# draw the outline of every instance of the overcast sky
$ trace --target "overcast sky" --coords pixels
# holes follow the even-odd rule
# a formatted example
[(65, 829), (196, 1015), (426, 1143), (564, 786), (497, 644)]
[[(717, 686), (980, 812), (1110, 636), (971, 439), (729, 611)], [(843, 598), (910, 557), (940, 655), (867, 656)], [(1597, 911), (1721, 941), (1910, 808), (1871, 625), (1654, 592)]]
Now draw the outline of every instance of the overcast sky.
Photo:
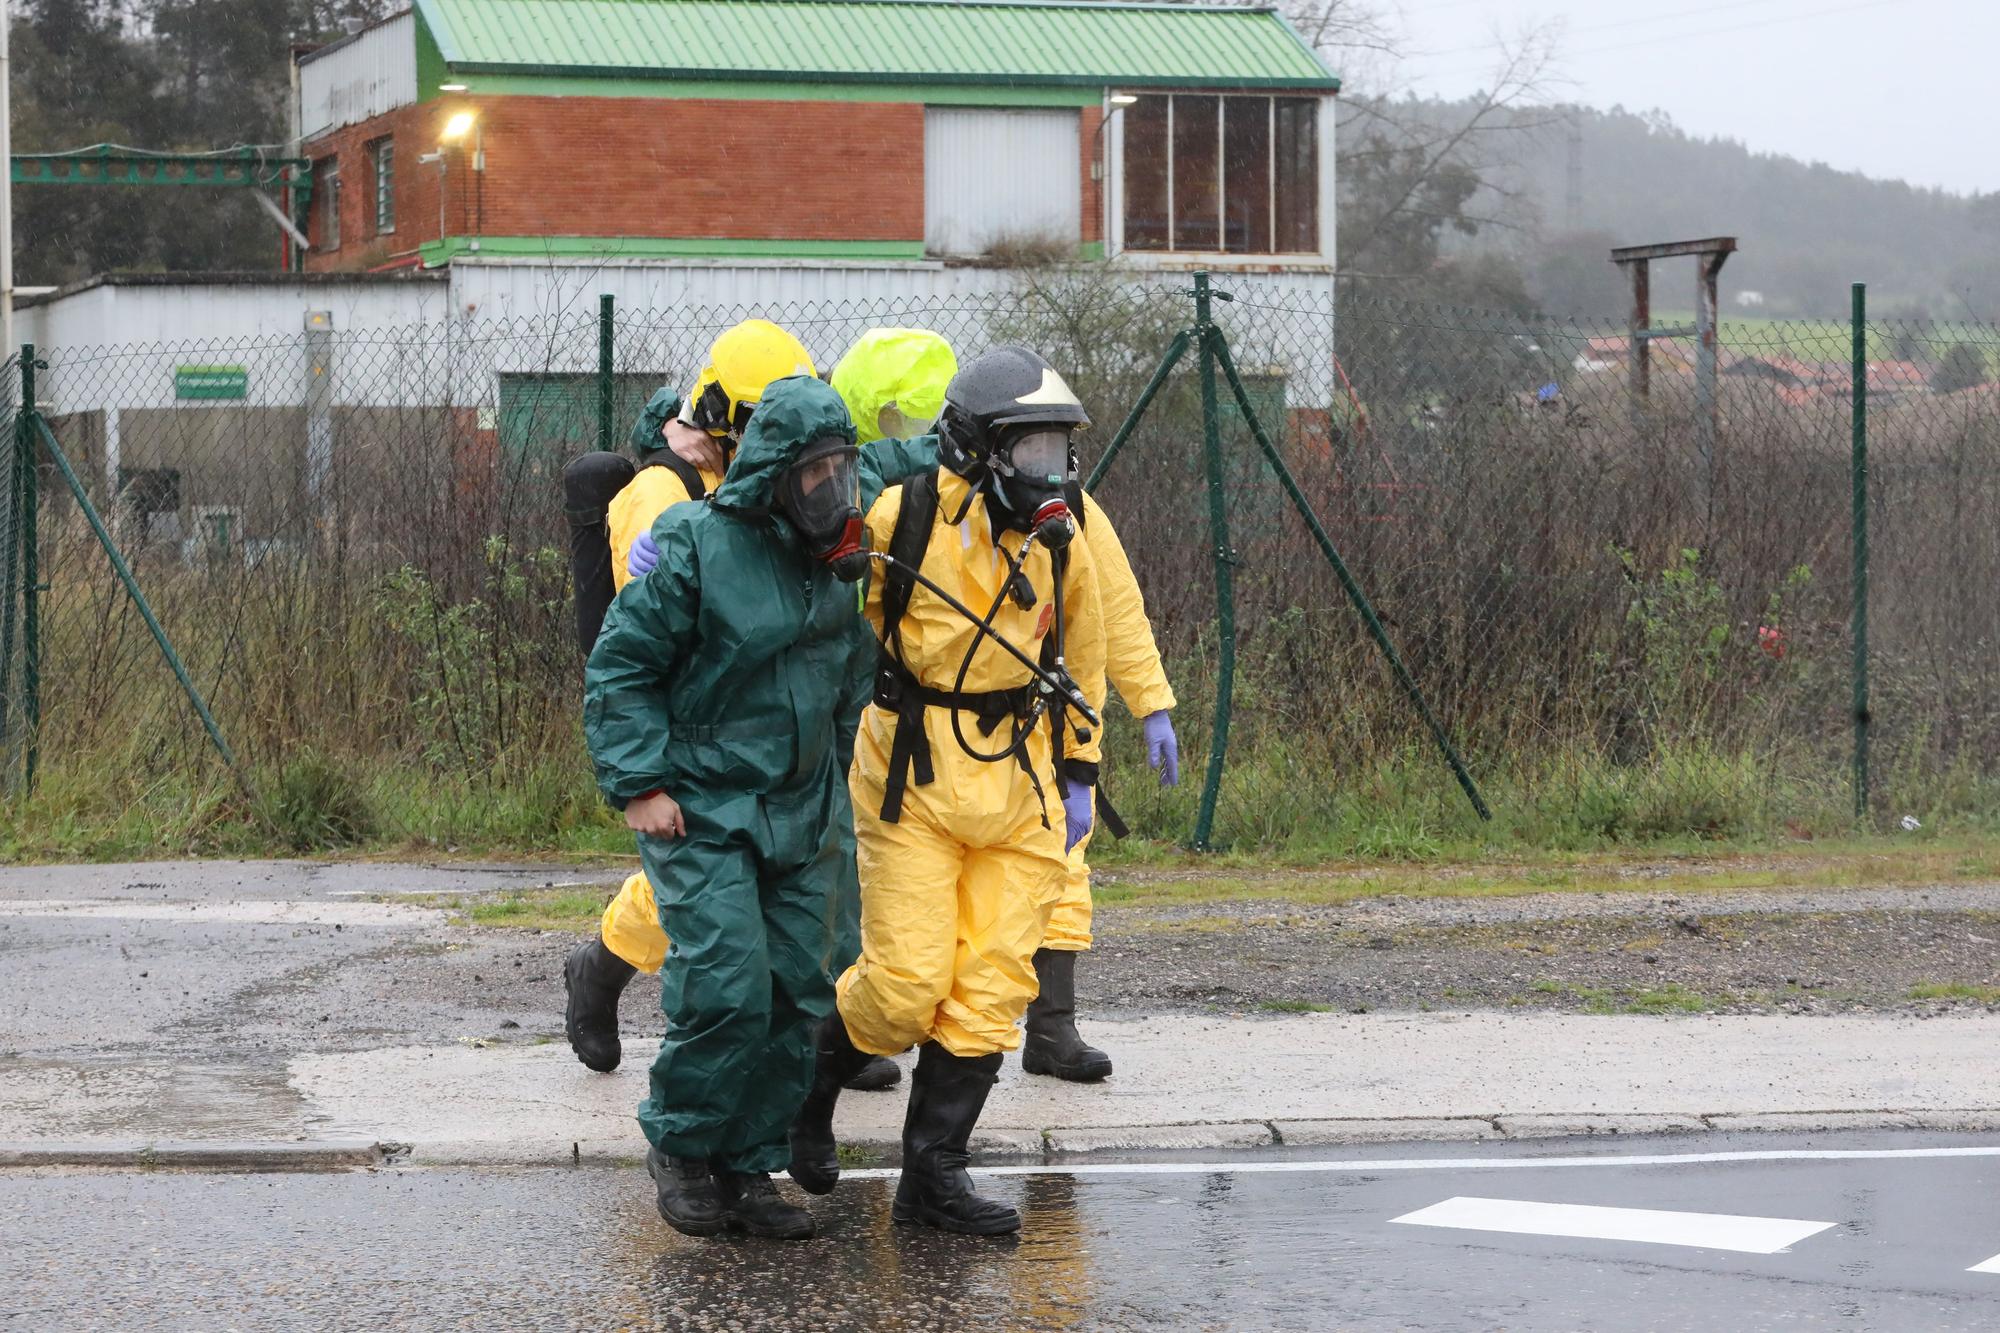
[(1494, 41), (1550, 21), (1562, 24), (1557, 71), (1568, 81), (1552, 99), (1633, 110), (1662, 109), (1689, 132), (1740, 139), (1754, 150), (1778, 152), (1876, 176), (1965, 192), (2000, 190), (2000, 105), (1996, 105), (1994, 70), (2000, 59), (2000, 0), (1573, 0), (1388, 0), (1399, 10), (1408, 54), (1397, 74), (1413, 92), (1458, 96), (1486, 85), (1494, 61)]

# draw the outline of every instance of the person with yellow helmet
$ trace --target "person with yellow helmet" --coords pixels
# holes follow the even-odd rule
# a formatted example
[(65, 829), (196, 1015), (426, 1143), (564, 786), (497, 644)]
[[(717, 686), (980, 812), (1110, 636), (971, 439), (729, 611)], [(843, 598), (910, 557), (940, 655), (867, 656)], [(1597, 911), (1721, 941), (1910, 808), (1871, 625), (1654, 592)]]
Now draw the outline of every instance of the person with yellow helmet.
[(886, 557), (887, 572), (869, 581), (864, 610), (882, 644), (873, 701), (863, 712), (850, 773), (861, 889), (861, 955), (837, 982), (837, 1010), (819, 1026), (813, 1081), (791, 1130), (791, 1175), (809, 1193), (827, 1193), (840, 1175), (831, 1117), (843, 1082), (870, 1058), (920, 1046), (903, 1132), (902, 1173), (891, 1210), (894, 1219), (975, 1235), (1018, 1230), (1017, 1210), (974, 1192), (966, 1169), (969, 1140), (1006, 1052), (1021, 1045), (1018, 1023), (1037, 987), (1032, 960), (1063, 888), (1067, 855), (1093, 824), (1098, 740), (1084, 724), (1064, 726), (1081, 682), (1102, 674), (1106, 660), (1096, 572), (1063, 494), (1074, 474), (1071, 432), (1089, 420), (1080, 402), (1049, 363), (1025, 347), (999, 347), (970, 362), (951, 381), (941, 417), (940, 467), (883, 492), (867, 514), (868, 548)]
[[(766, 319), (747, 319), (720, 334), (712, 344), (708, 362), (670, 423), (664, 426), (632, 481), (612, 500), (608, 513), (614, 583), (620, 590), (631, 579), (630, 552), (636, 538), (648, 531), (669, 505), (703, 497), (719, 485), (727, 464), (767, 386), (782, 377), (818, 374), (808, 350), (794, 335)], [(675, 428), (714, 440), (722, 466), (711, 468), (688, 463), (672, 447)]]

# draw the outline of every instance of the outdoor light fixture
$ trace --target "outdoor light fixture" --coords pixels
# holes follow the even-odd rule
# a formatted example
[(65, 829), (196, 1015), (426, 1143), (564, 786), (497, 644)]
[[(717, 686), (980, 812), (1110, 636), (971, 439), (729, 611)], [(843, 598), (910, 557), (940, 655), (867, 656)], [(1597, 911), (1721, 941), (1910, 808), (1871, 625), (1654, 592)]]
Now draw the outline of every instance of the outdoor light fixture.
[(1103, 152), (1103, 137), (1114, 116), (1124, 109), (1136, 103), (1138, 99), (1137, 95), (1122, 93), (1109, 93), (1106, 98), (1108, 110), (1101, 116), (1093, 138), (1092, 159), (1090, 167), (1092, 181), (1102, 181), (1107, 173)]
[(446, 82), (439, 85), (439, 91), (449, 93), (461, 93), (468, 90), (468, 85), (456, 82)]
[(462, 111), (450, 115), (441, 132), (441, 142), (455, 142), (464, 138), (474, 125), (476, 117), (471, 111)]

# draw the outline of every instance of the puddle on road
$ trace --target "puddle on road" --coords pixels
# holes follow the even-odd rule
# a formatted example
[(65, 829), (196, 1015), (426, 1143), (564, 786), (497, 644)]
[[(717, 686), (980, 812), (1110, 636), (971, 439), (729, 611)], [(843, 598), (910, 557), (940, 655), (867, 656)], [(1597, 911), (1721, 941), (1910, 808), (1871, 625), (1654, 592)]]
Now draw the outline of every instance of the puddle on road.
[(280, 925), (430, 926), (441, 922), (446, 914), (436, 909), (406, 904), (342, 900), (322, 901), (142, 902), (127, 900), (42, 899), (0, 903), (0, 917), (105, 919), (203, 924)]

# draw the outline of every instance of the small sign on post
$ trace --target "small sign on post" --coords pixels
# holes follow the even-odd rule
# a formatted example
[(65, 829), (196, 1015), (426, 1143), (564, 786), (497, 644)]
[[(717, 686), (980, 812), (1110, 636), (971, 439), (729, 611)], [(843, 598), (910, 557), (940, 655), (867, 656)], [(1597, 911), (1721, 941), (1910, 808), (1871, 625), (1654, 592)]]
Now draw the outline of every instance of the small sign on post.
[(242, 400), (247, 398), (248, 377), (246, 367), (238, 365), (185, 365), (175, 367), (175, 396), (177, 400)]

